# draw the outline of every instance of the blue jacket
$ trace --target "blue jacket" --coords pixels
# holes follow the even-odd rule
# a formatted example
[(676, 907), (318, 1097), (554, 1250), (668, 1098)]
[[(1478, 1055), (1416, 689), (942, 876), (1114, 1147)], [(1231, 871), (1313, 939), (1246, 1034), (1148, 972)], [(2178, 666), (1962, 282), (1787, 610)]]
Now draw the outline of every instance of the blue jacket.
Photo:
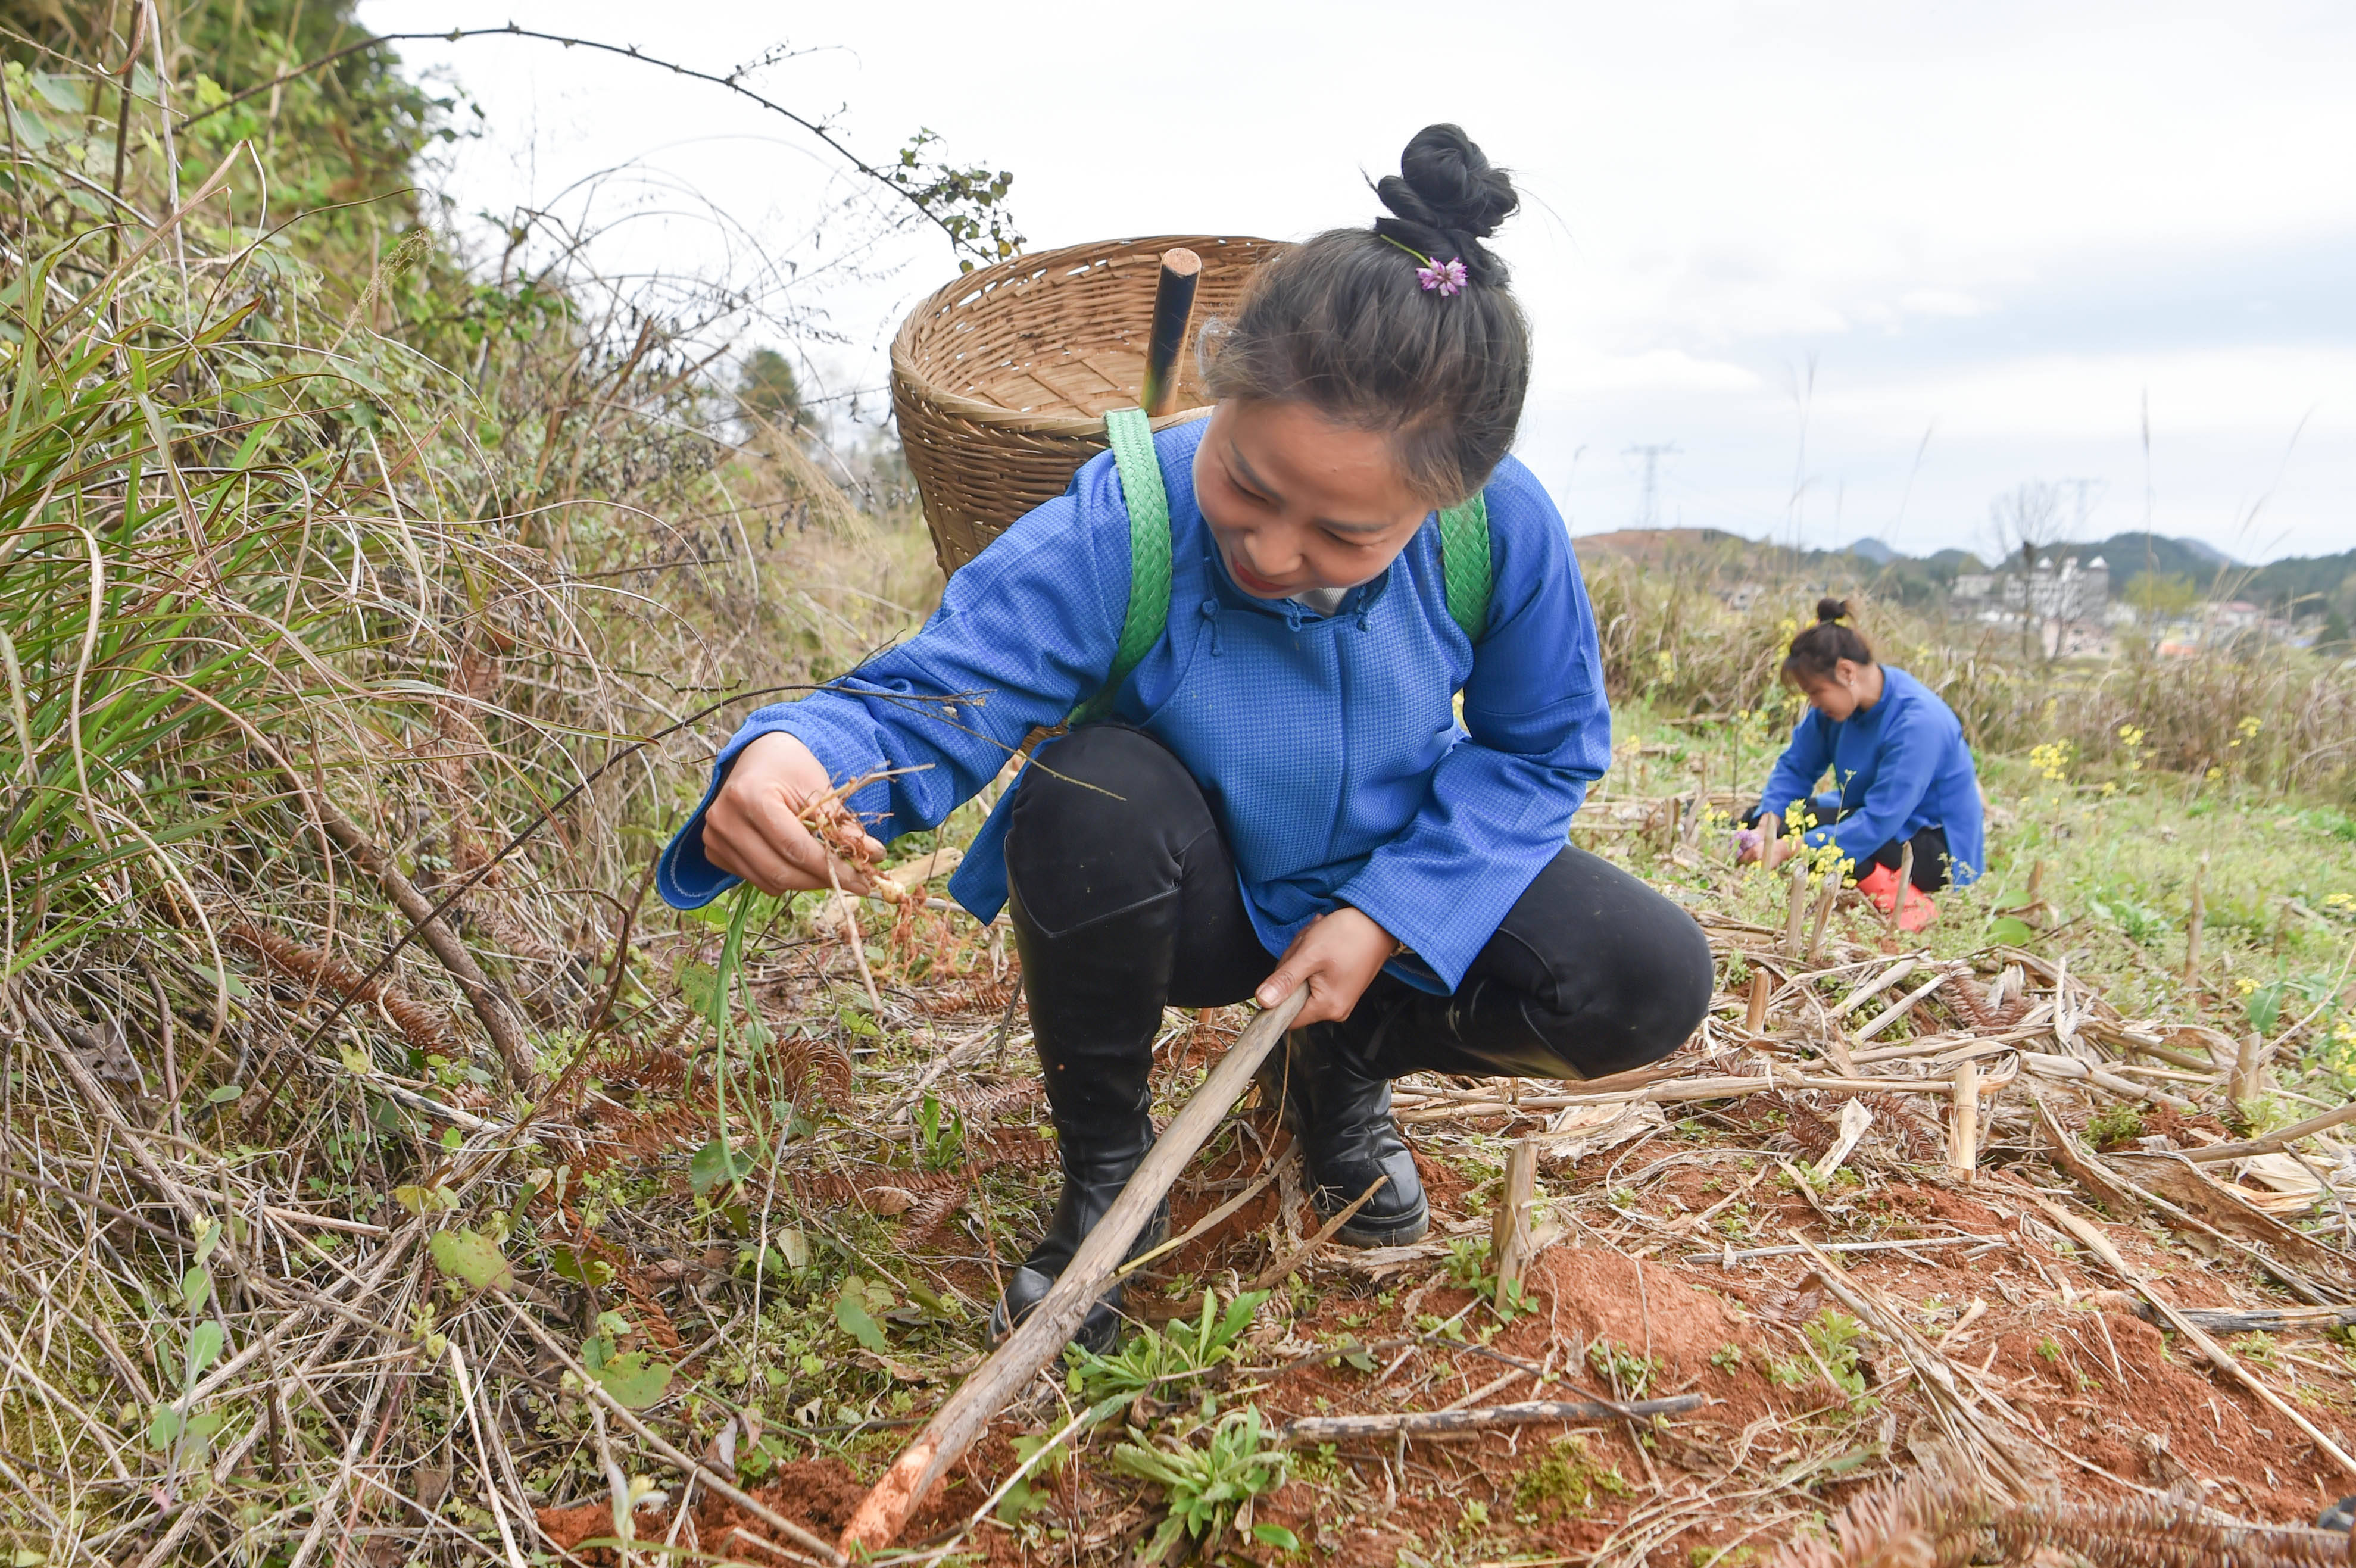
[[(1173, 586), (1167, 631), (1117, 693), (1112, 717), (1161, 739), (1203, 786), (1226, 832), (1257, 934), (1276, 954), (1312, 918), (1346, 901), (1374, 918), (1420, 958), (1395, 970), (1413, 983), (1451, 990), (1517, 898), (1565, 845), (1569, 820), (1611, 759), (1610, 723), (1594, 621), (1560, 516), (1528, 471), (1508, 457), (1486, 489), (1494, 577), (1488, 627), (1477, 651), (1447, 613), (1436, 517), (1428, 521), (1383, 575), (1351, 591), (1333, 616), (1247, 595), (1227, 576), (1194, 497), (1191, 465), (1207, 422), (1191, 421), (1155, 436), (1173, 521)], [(712, 788), (744, 745), (772, 730), (797, 735), (839, 781), (898, 768), (850, 798), (880, 839), (933, 826), (986, 784), (1034, 727), (1056, 724), (1108, 679), (1130, 595), (1130, 529), (1115, 464), (1107, 453), (1082, 466), (1066, 495), (1023, 517), (950, 580), (939, 608), (918, 635), (807, 699), (759, 709), (718, 754)], [(701, 808), (664, 853), (658, 887), (674, 907), (703, 904), (734, 881), (703, 857)], [(952, 880), (951, 891), (977, 918), (991, 919), (1005, 901), (1003, 799)], [(972, 693), (946, 716), (936, 699)]]
[[(1884, 695), (1874, 704), (1837, 723), (1812, 707), (1800, 720), (1762, 796), (1762, 806), (1788, 819), (1793, 803), (1813, 801), (1815, 785), (1830, 766), (1835, 775), (1840, 822), (1811, 830), (1805, 837), (1811, 845), (1834, 844), (1859, 868), (1883, 845), (1911, 837), (1927, 827), (1944, 827), (1951, 860), (1949, 878), (1959, 886), (1972, 881), (1986, 869), (1983, 815), (1974, 763), (1956, 716), (1938, 696), (1903, 670), (1884, 665)], [(1815, 805), (1819, 819), (1828, 817), (1829, 798)]]

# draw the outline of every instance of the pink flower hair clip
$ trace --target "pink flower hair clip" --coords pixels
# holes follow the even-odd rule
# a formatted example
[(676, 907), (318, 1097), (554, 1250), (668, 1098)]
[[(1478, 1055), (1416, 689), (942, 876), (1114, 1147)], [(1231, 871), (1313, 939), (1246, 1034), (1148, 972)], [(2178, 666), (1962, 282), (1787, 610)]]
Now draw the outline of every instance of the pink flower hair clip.
[(1425, 292), (1436, 290), (1444, 297), (1452, 296), (1469, 286), (1469, 271), (1460, 257), (1454, 257), (1444, 262), (1420, 252), (1388, 236), (1382, 236), (1387, 241), (1421, 263), (1417, 275)]
[(1461, 258), (1453, 258), (1443, 263), (1427, 257), (1425, 266), (1419, 269), (1417, 274), (1423, 289), (1427, 291), (1436, 290), (1444, 297), (1452, 296), (1467, 286), (1469, 280), (1468, 271)]

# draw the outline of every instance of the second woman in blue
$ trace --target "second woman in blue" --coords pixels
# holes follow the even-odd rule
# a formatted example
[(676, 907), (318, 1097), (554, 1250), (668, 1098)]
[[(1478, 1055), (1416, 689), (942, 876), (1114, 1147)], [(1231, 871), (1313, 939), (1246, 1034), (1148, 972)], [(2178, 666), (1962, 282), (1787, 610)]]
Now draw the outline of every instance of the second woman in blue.
[[(1510, 182), (1452, 125), (1422, 131), (1378, 192), (1391, 214), (1374, 228), (1321, 234), (1265, 264), (1207, 365), (1213, 415), (1159, 433), (1152, 454), (1168, 504), (1172, 574), (1164, 632), (1112, 694), (1110, 718), (1042, 746), (987, 825), (952, 889), (977, 916), (1010, 915), (1066, 1177), (1056, 1211), (993, 1316), (1000, 1331), (1033, 1309), (1151, 1147), (1151, 1051), (1166, 1006), (1273, 1005), (1307, 987), (1283, 1072), (1315, 1205), (1328, 1215), (1371, 1193), (1337, 1239), (1375, 1246), (1419, 1237), (1428, 1210), (1414, 1161), (1390, 1114), (1389, 1080), (1413, 1071), (1580, 1078), (1646, 1063), (1676, 1049), (1701, 1019), (1713, 984), (1708, 947), (1690, 917), (1631, 876), (1567, 844), (1567, 825), (1611, 754), (1596, 629), (1559, 516), (1532, 476), (1507, 455), (1527, 387), (1527, 327), (1483, 240), (1516, 204)], [(704, 805), (665, 853), (659, 887), (672, 903), (699, 904), (742, 876), (772, 891), (860, 883), (799, 820), (838, 784), (874, 778), (845, 804), (880, 838), (935, 825), (996, 775), (1012, 749), (1107, 687), (1133, 591), (1130, 500), (1109, 455), (1083, 466), (1067, 494), (1020, 520), (958, 574), (922, 632), (819, 695), (757, 712), (720, 754)], [(1437, 513), (1485, 496), (1490, 587), (1486, 601), (1452, 609)], [(1081, 1328), (1086, 1343), (1113, 1338), (1117, 1289)]]
[[(1774, 861), (1796, 852), (1796, 843), (1835, 846), (1855, 870), (1860, 887), (1887, 913), (1899, 905), (1898, 874), (1910, 844), (1914, 851), (1905, 907), (1898, 911), (1902, 927), (1918, 931), (1936, 915), (1929, 895), (1950, 884), (1969, 884), (1985, 868), (1983, 810), (1974, 763), (1956, 716), (1937, 695), (1901, 669), (1878, 664), (1866, 639), (1847, 623), (1847, 602), (1826, 598), (1818, 603), (1818, 623), (1795, 636), (1782, 672), (1810, 703), (1747, 823), (1795, 827), (1794, 839), (1775, 840)], [(1746, 861), (1765, 851), (1754, 842), (1743, 849)], [(1829, 770), (1833, 788), (1816, 792)]]

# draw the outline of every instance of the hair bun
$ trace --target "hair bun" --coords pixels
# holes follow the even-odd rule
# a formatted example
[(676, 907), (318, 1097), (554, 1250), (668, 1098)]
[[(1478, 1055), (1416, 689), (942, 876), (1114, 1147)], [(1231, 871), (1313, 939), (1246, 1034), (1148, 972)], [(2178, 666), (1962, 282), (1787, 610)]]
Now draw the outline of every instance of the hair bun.
[(1816, 607), (1816, 616), (1819, 624), (1837, 623), (1848, 617), (1851, 613), (1848, 603), (1845, 600), (1826, 597), (1820, 599)]
[(1519, 197), (1507, 173), (1494, 166), (1477, 144), (1456, 124), (1440, 123), (1425, 127), (1410, 140), (1401, 156), (1401, 175), (1385, 176), (1375, 184), (1376, 194), (1393, 217), (1376, 220), (1375, 231), (1434, 259), (1462, 258), (1475, 283), (1503, 284), (1505, 268), (1480, 243), (1518, 208)]

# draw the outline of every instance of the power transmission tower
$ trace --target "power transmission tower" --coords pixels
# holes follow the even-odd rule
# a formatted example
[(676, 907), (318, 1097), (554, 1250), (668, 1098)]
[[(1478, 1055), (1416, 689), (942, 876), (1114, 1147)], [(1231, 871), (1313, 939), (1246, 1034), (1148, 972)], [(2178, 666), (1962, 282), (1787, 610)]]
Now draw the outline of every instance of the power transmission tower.
[(1635, 444), (1624, 450), (1623, 456), (1641, 456), (1644, 464), (1643, 499), (1636, 526), (1646, 530), (1657, 528), (1657, 467), (1661, 457), (1682, 454), (1675, 443)]

